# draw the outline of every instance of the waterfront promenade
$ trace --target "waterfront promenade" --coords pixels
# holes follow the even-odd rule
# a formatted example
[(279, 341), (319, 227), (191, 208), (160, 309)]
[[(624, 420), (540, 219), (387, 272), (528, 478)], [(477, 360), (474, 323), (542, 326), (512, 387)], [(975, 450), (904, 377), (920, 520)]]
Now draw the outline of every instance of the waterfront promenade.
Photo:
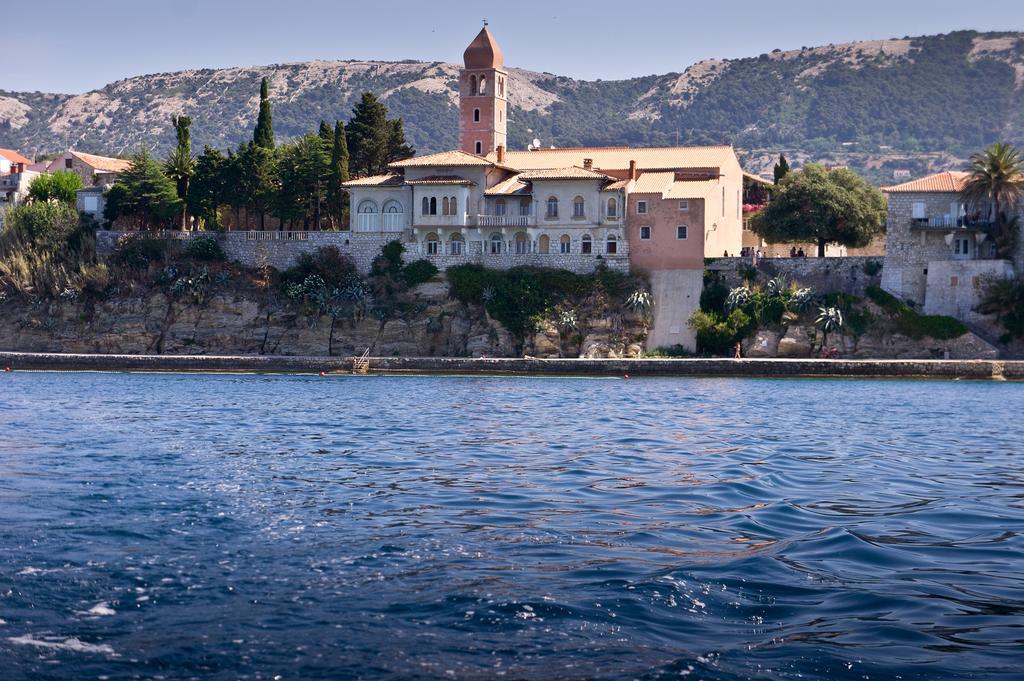
[[(976, 360), (906, 360), (884, 359), (861, 360), (794, 359), (663, 358), (589, 359), (387, 357), (368, 357), (370, 373), (485, 374), (523, 375), (639, 376), (876, 377), (896, 377), (1011, 380), (1024, 378), (1024, 361)], [(287, 373), (351, 373), (354, 357), (283, 356), (169, 355), (114, 355), (0, 352), (0, 366), (13, 370), (195, 372)]]

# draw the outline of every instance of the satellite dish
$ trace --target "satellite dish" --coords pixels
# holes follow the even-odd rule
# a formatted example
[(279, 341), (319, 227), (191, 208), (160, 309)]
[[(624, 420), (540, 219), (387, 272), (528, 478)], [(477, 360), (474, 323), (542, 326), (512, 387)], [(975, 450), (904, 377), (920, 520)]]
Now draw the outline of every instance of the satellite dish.
[(535, 148), (539, 148), (541, 144), (540, 140), (538, 138), (534, 138), (532, 142), (532, 146)]

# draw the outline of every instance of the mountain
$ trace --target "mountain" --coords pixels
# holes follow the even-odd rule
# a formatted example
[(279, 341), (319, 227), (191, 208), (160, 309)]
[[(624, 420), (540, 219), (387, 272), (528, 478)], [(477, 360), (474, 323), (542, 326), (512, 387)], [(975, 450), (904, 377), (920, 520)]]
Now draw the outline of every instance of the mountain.
[[(915, 174), (953, 163), (997, 138), (1024, 143), (1024, 33), (982, 33), (962, 31), (943, 35), (810, 47), (733, 60), (706, 59), (683, 71), (616, 81), (582, 81), (551, 74), (510, 69), (510, 147), (523, 149), (534, 136), (554, 146), (702, 144), (730, 143), (743, 150), (748, 168), (766, 173), (780, 149), (797, 161), (813, 160), (853, 166), (881, 179), (904, 167)], [(260, 78), (270, 78), (275, 132), (281, 140), (313, 129), (321, 119), (347, 118), (363, 90), (380, 94), (393, 114), (403, 117), (408, 140), (422, 153), (453, 147), (457, 141), (456, 81), (459, 66), (439, 62), (315, 61), (257, 67), (193, 70), (128, 78), (81, 95), (0, 92), (0, 145), (40, 155), (70, 147), (118, 156), (145, 144), (160, 154), (174, 144), (171, 114), (192, 115), (194, 144), (231, 147), (250, 137), (257, 110)]]

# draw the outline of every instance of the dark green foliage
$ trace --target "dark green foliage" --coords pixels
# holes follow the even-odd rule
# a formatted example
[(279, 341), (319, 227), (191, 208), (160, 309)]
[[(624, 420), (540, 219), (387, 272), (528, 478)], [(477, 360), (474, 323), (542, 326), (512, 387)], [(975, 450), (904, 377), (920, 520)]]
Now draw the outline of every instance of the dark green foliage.
[(122, 173), (117, 183), (107, 192), (103, 218), (110, 223), (120, 217), (127, 218), (134, 227), (141, 229), (173, 227), (182, 203), (178, 196), (175, 184), (164, 173), (161, 164), (144, 150), (134, 156), (128, 170)]
[(421, 259), (412, 262), (402, 268), (402, 275), (407, 286), (411, 288), (430, 280), (440, 271), (429, 260)]
[(344, 124), (339, 120), (335, 124), (331, 141), (330, 175), (328, 187), (328, 202), (331, 218), (336, 229), (344, 226), (348, 205), (348, 194), (341, 185), (349, 180), (349, 154)]
[(694, 330), (697, 340), (697, 353), (705, 355), (716, 355), (731, 354), (736, 342), (740, 341), (756, 328), (754, 320), (741, 309), (735, 309), (726, 316), (713, 312), (696, 311), (687, 323)]
[(300, 220), (304, 228), (314, 227), (319, 230), (322, 226), (322, 219), (327, 211), (328, 185), (331, 173), (328, 142), (317, 134), (309, 133), (292, 143), (277, 149), (276, 178), (275, 184), (278, 189), (274, 210), (279, 218), (293, 225)]
[(387, 271), (398, 271), (401, 267), (403, 263), (402, 254), (406, 251), (404, 246), (399, 240), (392, 240), (384, 245), (381, 251), (381, 255), (376, 258), (372, 264), (372, 268), (375, 273), (381, 273)]
[(1000, 339), (1005, 343), (1015, 338), (1024, 338), (1024, 281), (1018, 280), (995, 279), (987, 282), (977, 311), (982, 314), (993, 314), (1003, 326), (1007, 333)]
[(207, 146), (196, 161), (195, 172), (188, 188), (187, 202), (189, 211), (206, 222), (208, 228), (220, 229), (219, 207), (230, 202), (228, 158), (217, 149)]
[(77, 190), (84, 188), (80, 177), (75, 173), (69, 170), (61, 170), (53, 173), (37, 175), (29, 184), (28, 195), (30, 201), (56, 201), (75, 206), (77, 198)]
[(260, 89), (260, 98), (259, 111), (256, 125), (253, 136), (253, 143), (257, 146), (266, 149), (273, 149), (275, 145), (271, 108), (269, 100), (269, 93), (268, 80), (264, 77), (261, 82)]
[(135, 269), (146, 268), (149, 264), (164, 260), (168, 252), (168, 241), (142, 232), (135, 232), (120, 236), (112, 258), (113, 262)]
[(788, 162), (784, 154), (780, 154), (778, 162), (774, 165), (773, 172), (774, 184), (778, 185), (781, 180), (788, 174), (790, 167)]
[(342, 255), (336, 247), (330, 246), (318, 249), (314, 254), (303, 254), (299, 256), (295, 265), (281, 274), (281, 283), (286, 289), (289, 285), (303, 283), (309, 276), (318, 276), (328, 287), (333, 288), (345, 287), (360, 278), (354, 262), (346, 256)]
[(757, 268), (751, 265), (744, 264), (740, 264), (737, 271), (742, 279), (747, 282), (751, 282), (756, 281), (759, 275)]
[(463, 265), (448, 268), (446, 274), (450, 284), (451, 296), (463, 302), (483, 305), (489, 314), (500, 322), (514, 335), (521, 338), (535, 329), (538, 319), (549, 314), (559, 302), (571, 297), (603, 296), (623, 304), (630, 287), (630, 279), (621, 273), (604, 269), (588, 275), (578, 275), (565, 270), (530, 267), (518, 267), (507, 270), (490, 270), (477, 265)]
[(843, 169), (831, 171), (817, 164), (809, 164), (799, 171), (789, 173), (780, 183), (771, 202), (750, 220), (753, 231), (771, 243), (812, 241), (818, 244), (818, 257), (823, 257), (826, 243), (837, 243), (850, 247), (864, 247), (885, 228), (886, 203), (881, 193), (853, 172)]
[(703, 277), (703, 287), (700, 299), (700, 309), (706, 312), (722, 313), (725, 309), (725, 303), (729, 293), (729, 289), (723, 281), (721, 276), (717, 271), (705, 270)]
[(367, 176), (385, 173), (389, 163), (414, 155), (414, 150), (407, 145), (404, 136), (404, 129), (400, 119), (387, 119), (388, 108), (369, 92), (365, 92), (360, 101), (353, 109), (351, 120), (346, 127), (349, 155), (349, 169), (354, 176)]
[(164, 172), (175, 183), (177, 195), (180, 200), (180, 227), (185, 230), (186, 208), (190, 181), (196, 170), (196, 161), (191, 152), (191, 134), (190, 130), (191, 118), (187, 116), (172, 116), (172, 124), (175, 130), (177, 145), (171, 152), (164, 163)]
[(879, 260), (870, 260), (864, 263), (863, 270), (867, 276), (872, 277), (876, 276), (883, 270), (883, 263)]
[(260, 229), (265, 229), (265, 217), (279, 199), (278, 193), (277, 156), (275, 150), (252, 143), (248, 143), (239, 148), (238, 153), (229, 158), (228, 185), (231, 192), (231, 203), (237, 206), (251, 207), (260, 218)]
[(652, 350), (644, 351), (641, 356), (648, 358), (678, 358), (691, 357), (694, 355), (693, 351), (682, 345), (677, 344), (672, 346), (664, 347), (659, 347)]
[(211, 236), (201, 236), (190, 239), (184, 249), (186, 255), (191, 258), (200, 261), (217, 262), (226, 260), (226, 256), (218, 238)]
[(80, 224), (79, 215), (75, 208), (63, 202), (52, 202), (35, 201), (11, 208), (5, 218), (4, 237), (14, 237), (40, 250), (51, 252), (58, 250), (67, 244), (72, 234), (78, 229)]
[(891, 315), (896, 323), (897, 331), (913, 339), (920, 339), (926, 337), (942, 340), (957, 338), (967, 333), (967, 329), (960, 321), (948, 316), (932, 315), (921, 315), (907, 305), (879, 287), (871, 286), (866, 289), (867, 297)]

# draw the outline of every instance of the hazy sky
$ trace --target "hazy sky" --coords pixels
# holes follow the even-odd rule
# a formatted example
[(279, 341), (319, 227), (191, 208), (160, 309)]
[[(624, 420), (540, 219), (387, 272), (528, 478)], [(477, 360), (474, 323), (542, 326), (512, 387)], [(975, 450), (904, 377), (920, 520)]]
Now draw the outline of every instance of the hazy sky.
[[(503, 3), (385, 0), (350, 2), (320, 0), (54, 0), (5, 2), (0, 18), (4, 26), (5, 68), (0, 71), (0, 89), (79, 93), (128, 76), (192, 68), (254, 65), (318, 59), (357, 59), (457, 61), (485, 17), (506, 53), (507, 65), (587, 79), (611, 79), (676, 71), (704, 58), (754, 56), (775, 48), (790, 49), (837, 42), (938, 33), (959, 29), (1024, 30), (1024, 0), (858, 0), (842, 3), (831, 0), (733, 0), (726, 2), (659, 0), (512, 1)], [(485, 4), (501, 8), (481, 10)]]

